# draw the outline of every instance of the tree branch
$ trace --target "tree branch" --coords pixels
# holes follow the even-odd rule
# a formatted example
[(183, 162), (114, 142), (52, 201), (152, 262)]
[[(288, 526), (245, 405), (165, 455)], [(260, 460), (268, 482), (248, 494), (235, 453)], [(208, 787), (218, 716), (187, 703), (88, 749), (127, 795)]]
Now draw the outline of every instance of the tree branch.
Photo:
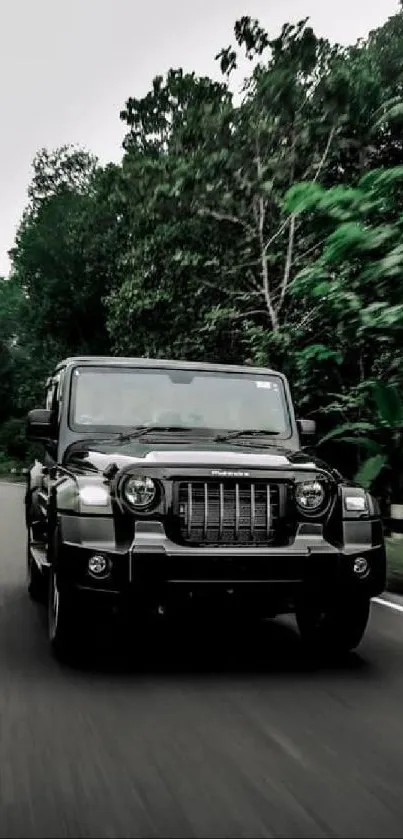
[[(316, 183), (319, 177), (324, 166), (329, 153), (332, 142), (337, 128), (336, 123), (331, 127), (325, 148), (318, 166), (314, 177), (313, 182)], [(304, 180), (308, 177), (311, 167), (310, 165), (303, 175), (302, 180)]]
[[(223, 275), (228, 274), (235, 274), (244, 269), (255, 267), (258, 265), (260, 260), (257, 257), (256, 259), (235, 265), (232, 266), (225, 269), (221, 272)], [(255, 287), (258, 288), (260, 287), (254, 282)]]
[(329, 135), (326, 146), (321, 159), (314, 178), (314, 183), (318, 180), (325, 163), (330, 150), (331, 145), (336, 129), (335, 123), (330, 130)]
[(285, 296), (287, 290), (292, 264), (293, 251), (295, 238), (296, 215), (292, 214), (290, 218), (290, 222), (288, 242), (286, 258), (282, 282), (281, 281), (280, 297), (277, 309), (278, 312), (281, 309), (284, 302)]
[(314, 320), (323, 304), (323, 303), (319, 302), (316, 306), (306, 313), (300, 322), (296, 324), (294, 324), (294, 328), (297, 330), (307, 326), (311, 322)]
[[(280, 288), (280, 297), (277, 309), (277, 314), (280, 311), (284, 302), (289, 280), (292, 263), (295, 237), (296, 217), (295, 213), (292, 213), (290, 217), (290, 222), (286, 258), (282, 281)], [(296, 145), (295, 124), (293, 128), (291, 149), (292, 155), (292, 163), (290, 175), (290, 185), (293, 181), (295, 172), (295, 149)]]
[(265, 253), (268, 253), (267, 252), (270, 247), (274, 242), (284, 231), (290, 222), (290, 216), (287, 216), (287, 217), (277, 230), (271, 237), (265, 245), (264, 248)]
[[(260, 194), (258, 202), (258, 234), (260, 250), (261, 272), (263, 293), (273, 331), (278, 332), (278, 325), (277, 314), (272, 301), (269, 277), (267, 251), (264, 241), (264, 227), (266, 210), (263, 196)], [(262, 164), (260, 156), (259, 139), (256, 134), (256, 163), (259, 180), (261, 179), (262, 171)]]
[(253, 228), (249, 224), (249, 223), (229, 213), (222, 213), (218, 211), (208, 208), (200, 208), (197, 213), (201, 216), (209, 216), (215, 219), (215, 220), (223, 222), (224, 221), (241, 226), (252, 236), (256, 235), (255, 234)]
[(234, 320), (244, 319), (256, 315), (264, 315), (265, 317), (269, 317), (269, 313), (268, 313), (267, 309), (255, 309), (247, 312), (235, 313), (229, 317)]
[(278, 332), (278, 323), (277, 314), (272, 301), (270, 287), (267, 256), (264, 251), (263, 238), (262, 236), (261, 243), (261, 272), (263, 289), (263, 293), (270, 318), (272, 328), (274, 332)]
[[(227, 287), (220, 286), (208, 280), (204, 279), (199, 279), (199, 285), (211, 288), (222, 294), (226, 295), (227, 297), (235, 299), (239, 296), (240, 292), (237, 290), (231, 289)], [(250, 294), (255, 294), (258, 292), (252, 292), (251, 290)], [(261, 293), (260, 288), (258, 293)]]
[[(301, 260), (306, 260), (307, 257), (316, 250), (322, 247), (325, 243), (327, 240), (325, 236), (324, 238), (310, 247), (302, 254), (301, 255)], [(297, 258), (296, 263), (298, 264), (299, 260)]]
[[(295, 238), (296, 220), (296, 216), (293, 212), (289, 218), (290, 223), (286, 259), (283, 277), (281, 285), (280, 298), (277, 308), (277, 313), (279, 312), (284, 302), (285, 297), (289, 281), (293, 258), (293, 254)], [(336, 129), (336, 125), (333, 125), (329, 133), (328, 139), (314, 178), (314, 182), (317, 181), (323, 168), (327, 158)], [(294, 173), (292, 170), (291, 181)], [(294, 140), (293, 147), (294, 148), (295, 142)]]

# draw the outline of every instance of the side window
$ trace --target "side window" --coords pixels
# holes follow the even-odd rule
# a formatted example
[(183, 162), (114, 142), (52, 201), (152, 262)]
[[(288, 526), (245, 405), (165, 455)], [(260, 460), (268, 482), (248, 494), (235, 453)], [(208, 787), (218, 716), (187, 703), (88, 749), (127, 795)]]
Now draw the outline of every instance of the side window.
[(57, 403), (57, 417), (58, 425), (60, 424), (63, 401), (64, 391), (64, 370), (61, 370), (58, 376), (57, 391), (56, 395)]
[(48, 410), (52, 410), (53, 394), (53, 384), (52, 380), (48, 380), (46, 386), (45, 408)]
[(64, 371), (60, 371), (57, 375), (48, 380), (46, 394), (46, 409), (51, 411), (56, 425), (59, 426), (62, 402), (63, 380), (63, 375)]
[(60, 374), (57, 374), (52, 381), (52, 398), (51, 405), (50, 409), (51, 409), (54, 421), (58, 424), (59, 412), (59, 390)]

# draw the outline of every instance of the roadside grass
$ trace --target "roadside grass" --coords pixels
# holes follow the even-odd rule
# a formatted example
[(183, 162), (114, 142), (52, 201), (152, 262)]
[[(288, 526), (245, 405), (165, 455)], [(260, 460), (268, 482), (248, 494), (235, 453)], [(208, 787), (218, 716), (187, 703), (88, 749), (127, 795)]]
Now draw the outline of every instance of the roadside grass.
[(387, 586), (388, 590), (399, 594), (403, 594), (403, 539), (396, 539), (386, 538), (387, 560)]

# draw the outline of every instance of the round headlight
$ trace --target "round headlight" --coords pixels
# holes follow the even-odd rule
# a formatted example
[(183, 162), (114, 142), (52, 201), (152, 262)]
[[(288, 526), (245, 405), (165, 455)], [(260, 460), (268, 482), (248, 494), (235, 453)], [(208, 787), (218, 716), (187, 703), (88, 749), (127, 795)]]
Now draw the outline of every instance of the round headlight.
[(295, 494), (296, 502), (300, 509), (307, 512), (314, 512), (322, 506), (325, 500), (326, 495), (324, 485), (317, 480), (297, 483)]
[(133, 476), (128, 479), (124, 485), (123, 494), (127, 502), (133, 507), (139, 508), (143, 509), (151, 505), (156, 498), (157, 490), (155, 482), (149, 476)]

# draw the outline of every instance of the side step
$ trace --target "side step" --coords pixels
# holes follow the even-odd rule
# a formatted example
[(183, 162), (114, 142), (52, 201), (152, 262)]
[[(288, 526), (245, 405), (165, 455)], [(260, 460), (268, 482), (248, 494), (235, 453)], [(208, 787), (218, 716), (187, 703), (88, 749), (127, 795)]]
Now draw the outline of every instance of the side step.
[(38, 568), (42, 572), (51, 566), (47, 559), (47, 553), (46, 546), (42, 543), (37, 542), (33, 542), (30, 546), (31, 553), (34, 560)]

